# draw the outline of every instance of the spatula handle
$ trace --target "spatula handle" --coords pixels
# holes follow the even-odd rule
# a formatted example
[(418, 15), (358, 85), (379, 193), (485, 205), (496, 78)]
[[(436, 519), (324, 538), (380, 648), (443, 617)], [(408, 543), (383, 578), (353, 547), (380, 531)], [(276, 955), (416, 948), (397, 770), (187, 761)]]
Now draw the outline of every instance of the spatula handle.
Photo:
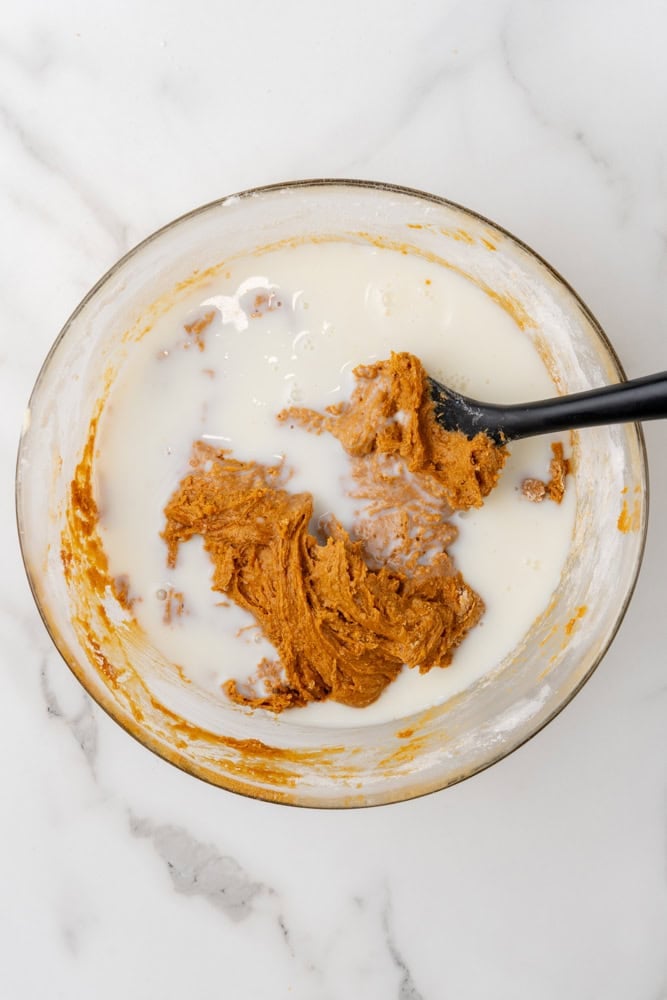
[(447, 429), (458, 429), (470, 437), (481, 431), (499, 443), (552, 432), (614, 423), (657, 419), (667, 417), (667, 372), (661, 372), (636, 379), (574, 394), (520, 404), (488, 404), (461, 395), (429, 379), (436, 417)]
[(530, 436), (569, 429), (589, 427), (612, 423), (649, 420), (667, 417), (667, 372), (661, 372), (633, 380), (565, 396), (524, 404), (512, 405), (499, 408), (497, 419), (508, 441)]

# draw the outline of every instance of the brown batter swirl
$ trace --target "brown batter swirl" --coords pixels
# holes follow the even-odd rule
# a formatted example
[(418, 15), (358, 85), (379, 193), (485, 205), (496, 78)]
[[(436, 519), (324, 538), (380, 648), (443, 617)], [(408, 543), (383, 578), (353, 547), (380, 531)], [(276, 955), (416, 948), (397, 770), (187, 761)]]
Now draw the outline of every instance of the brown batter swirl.
[(547, 482), (534, 478), (528, 478), (523, 480), (521, 489), (524, 495), (533, 502), (539, 503), (548, 498), (558, 504), (562, 502), (565, 492), (566, 477), (570, 472), (570, 460), (565, 458), (563, 445), (559, 441), (551, 444), (552, 456), (549, 467), (550, 477)]
[(504, 447), (499, 447), (486, 435), (480, 432), (471, 441), (461, 433), (447, 431), (436, 422), (425, 370), (417, 357), (407, 353), (392, 353), (389, 360), (355, 368), (356, 385), (349, 403), (342, 403), (329, 407), (324, 414), (304, 408), (291, 408), (280, 412), (278, 420), (296, 422), (317, 433), (328, 431), (337, 437), (350, 456), (384, 455), (402, 459), (410, 471), (435, 481), (440, 488), (439, 492), (452, 511), (480, 506), (496, 484), (508, 453)]
[(374, 701), (406, 664), (423, 672), (450, 664), (454, 650), (483, 613), (484, 603), (456, 571), (445, 548), (457, 534), (446, 518), (451, 509), (479, 506), (497, 480), (507, 453), (481, 434), (471, 443), (462, 434), (443, 431), (435, 422), (424, 370), (417, 357), (396, 353), (387, 361), (355, 369), (357, 384), (350, 402), (322, 413), (298, 408), (282, 412), (280, 419), (336, 435), (353, 459), (352, 471), (357, 495), (368, 503), (352, 538), (333, 516), (322, 526), (319, 539), (308, 530), (314, 509), (311, 494), (288, 492), (284, 467), (237, 461), (230, 453), (199, 442), (193, 447), (192, 472), (184, 478), (165, 508), (169, 565), (175, 565), (179, 544), (199, 534), (214, 567), (212, 586), (251, 613), (279, 655), (276, 662), (261, 661), (255, 681), (245, 688), (230, 680), (224, 687), (231, 700), (276, 712), (328, 698), (360, 708)]

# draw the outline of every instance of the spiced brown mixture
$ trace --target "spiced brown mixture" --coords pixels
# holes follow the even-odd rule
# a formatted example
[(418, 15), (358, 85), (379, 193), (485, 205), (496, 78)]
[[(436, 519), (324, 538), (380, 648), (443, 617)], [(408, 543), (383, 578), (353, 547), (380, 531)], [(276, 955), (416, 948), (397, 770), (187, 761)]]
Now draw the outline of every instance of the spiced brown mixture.
[(205, 343), (204, 333), (210, 325), (213, 320), (215, 313), (211, 310), (203, 316), (195, 321), (184, 326), (185, 331), (191, 339), (186, 341), (184, 345), (187, 349), (191, 343), (195, 344), (200, 351), (204, 351)]
[(563, 443), (557, 442), (551, 445), (552, 455), (549, 471), (550, 478), (547, 482), (534, 478), (524, 479), (522, 483), (522, 493), (533, 502), (541, 502), (545, 499), (549, 499), (559, 504), (561, 503), (565, 492), (565, 480), (570, 470), (570, 462), (564, 455)]
[(480, 433), (472, 442), (459, 432), (447, 432), (436, 423), (424, 369), (416, 357), (403, 352), (379, 363), (355, 369), (356, 385), (350, 402), (328, 408), (324, 413), (297, 407), (281, 412), (279, 419), (317, 433), (333, 433), (352, 458), (353, 495), (363, 501), (363, 511), (351, 535), (331, 516), (315, 536), (310, 529), (314, 501), (309, 493), (289, 493), (285, 467), (238, 461), (227, 451), (199, 442), (194, 445), (190, 471), (165, 507), (168, 563), (175, 566), (179, 545), (200, 534), (213, 565), (213, 588), (250, 612), (278, 653), (276, 662), (262, 661), (249, 687), (230, 680), (224, 687), (232, 701), (277, 712), (328, 698), (360, 708), (373, 702), (406, 664), (423, 672), (450, 664), (454, 650), (483, 614), (484, 604), (456, 570), (446, 550), (457, 532), (447, 518), (452, 511), (480, 506), (497, 481), (508, 452)]

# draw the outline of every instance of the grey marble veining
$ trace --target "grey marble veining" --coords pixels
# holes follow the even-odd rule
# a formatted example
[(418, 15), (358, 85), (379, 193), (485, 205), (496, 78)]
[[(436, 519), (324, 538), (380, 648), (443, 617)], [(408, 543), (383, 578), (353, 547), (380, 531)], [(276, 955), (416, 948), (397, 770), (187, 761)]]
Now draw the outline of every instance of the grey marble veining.
[[(215, 847), (195, 840), (185, 829), (172, 826), (153, 826), (149, 821), (133, 817), (130, 824), (131, 835), (150, 838), (156, 850), (166, 864), (175, 889), (179, 894), (200, 896), (232, 920), (241, 921), (250, 916), (253, 909), (253, 900), (263, 887), (252, 879), (233, 858), (220, 854)], [(283, 921), (281, 928), (287, 942), (288, 936), (286, 926)]]

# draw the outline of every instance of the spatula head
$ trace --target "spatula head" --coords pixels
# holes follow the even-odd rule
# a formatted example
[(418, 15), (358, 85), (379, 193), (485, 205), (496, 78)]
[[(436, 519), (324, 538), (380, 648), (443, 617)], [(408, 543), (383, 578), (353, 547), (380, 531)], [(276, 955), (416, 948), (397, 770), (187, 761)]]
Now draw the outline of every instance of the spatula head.
[(486, 406), (457, 392), (429, 377), (428, 382), (434, 406), (435, 419), (447, 430), (461, 432), (471, 440), (479, 433), (483, 432), (496, 443), (500, 445), (506, 442), (505, 435), (493, 420), (493, 415)]

